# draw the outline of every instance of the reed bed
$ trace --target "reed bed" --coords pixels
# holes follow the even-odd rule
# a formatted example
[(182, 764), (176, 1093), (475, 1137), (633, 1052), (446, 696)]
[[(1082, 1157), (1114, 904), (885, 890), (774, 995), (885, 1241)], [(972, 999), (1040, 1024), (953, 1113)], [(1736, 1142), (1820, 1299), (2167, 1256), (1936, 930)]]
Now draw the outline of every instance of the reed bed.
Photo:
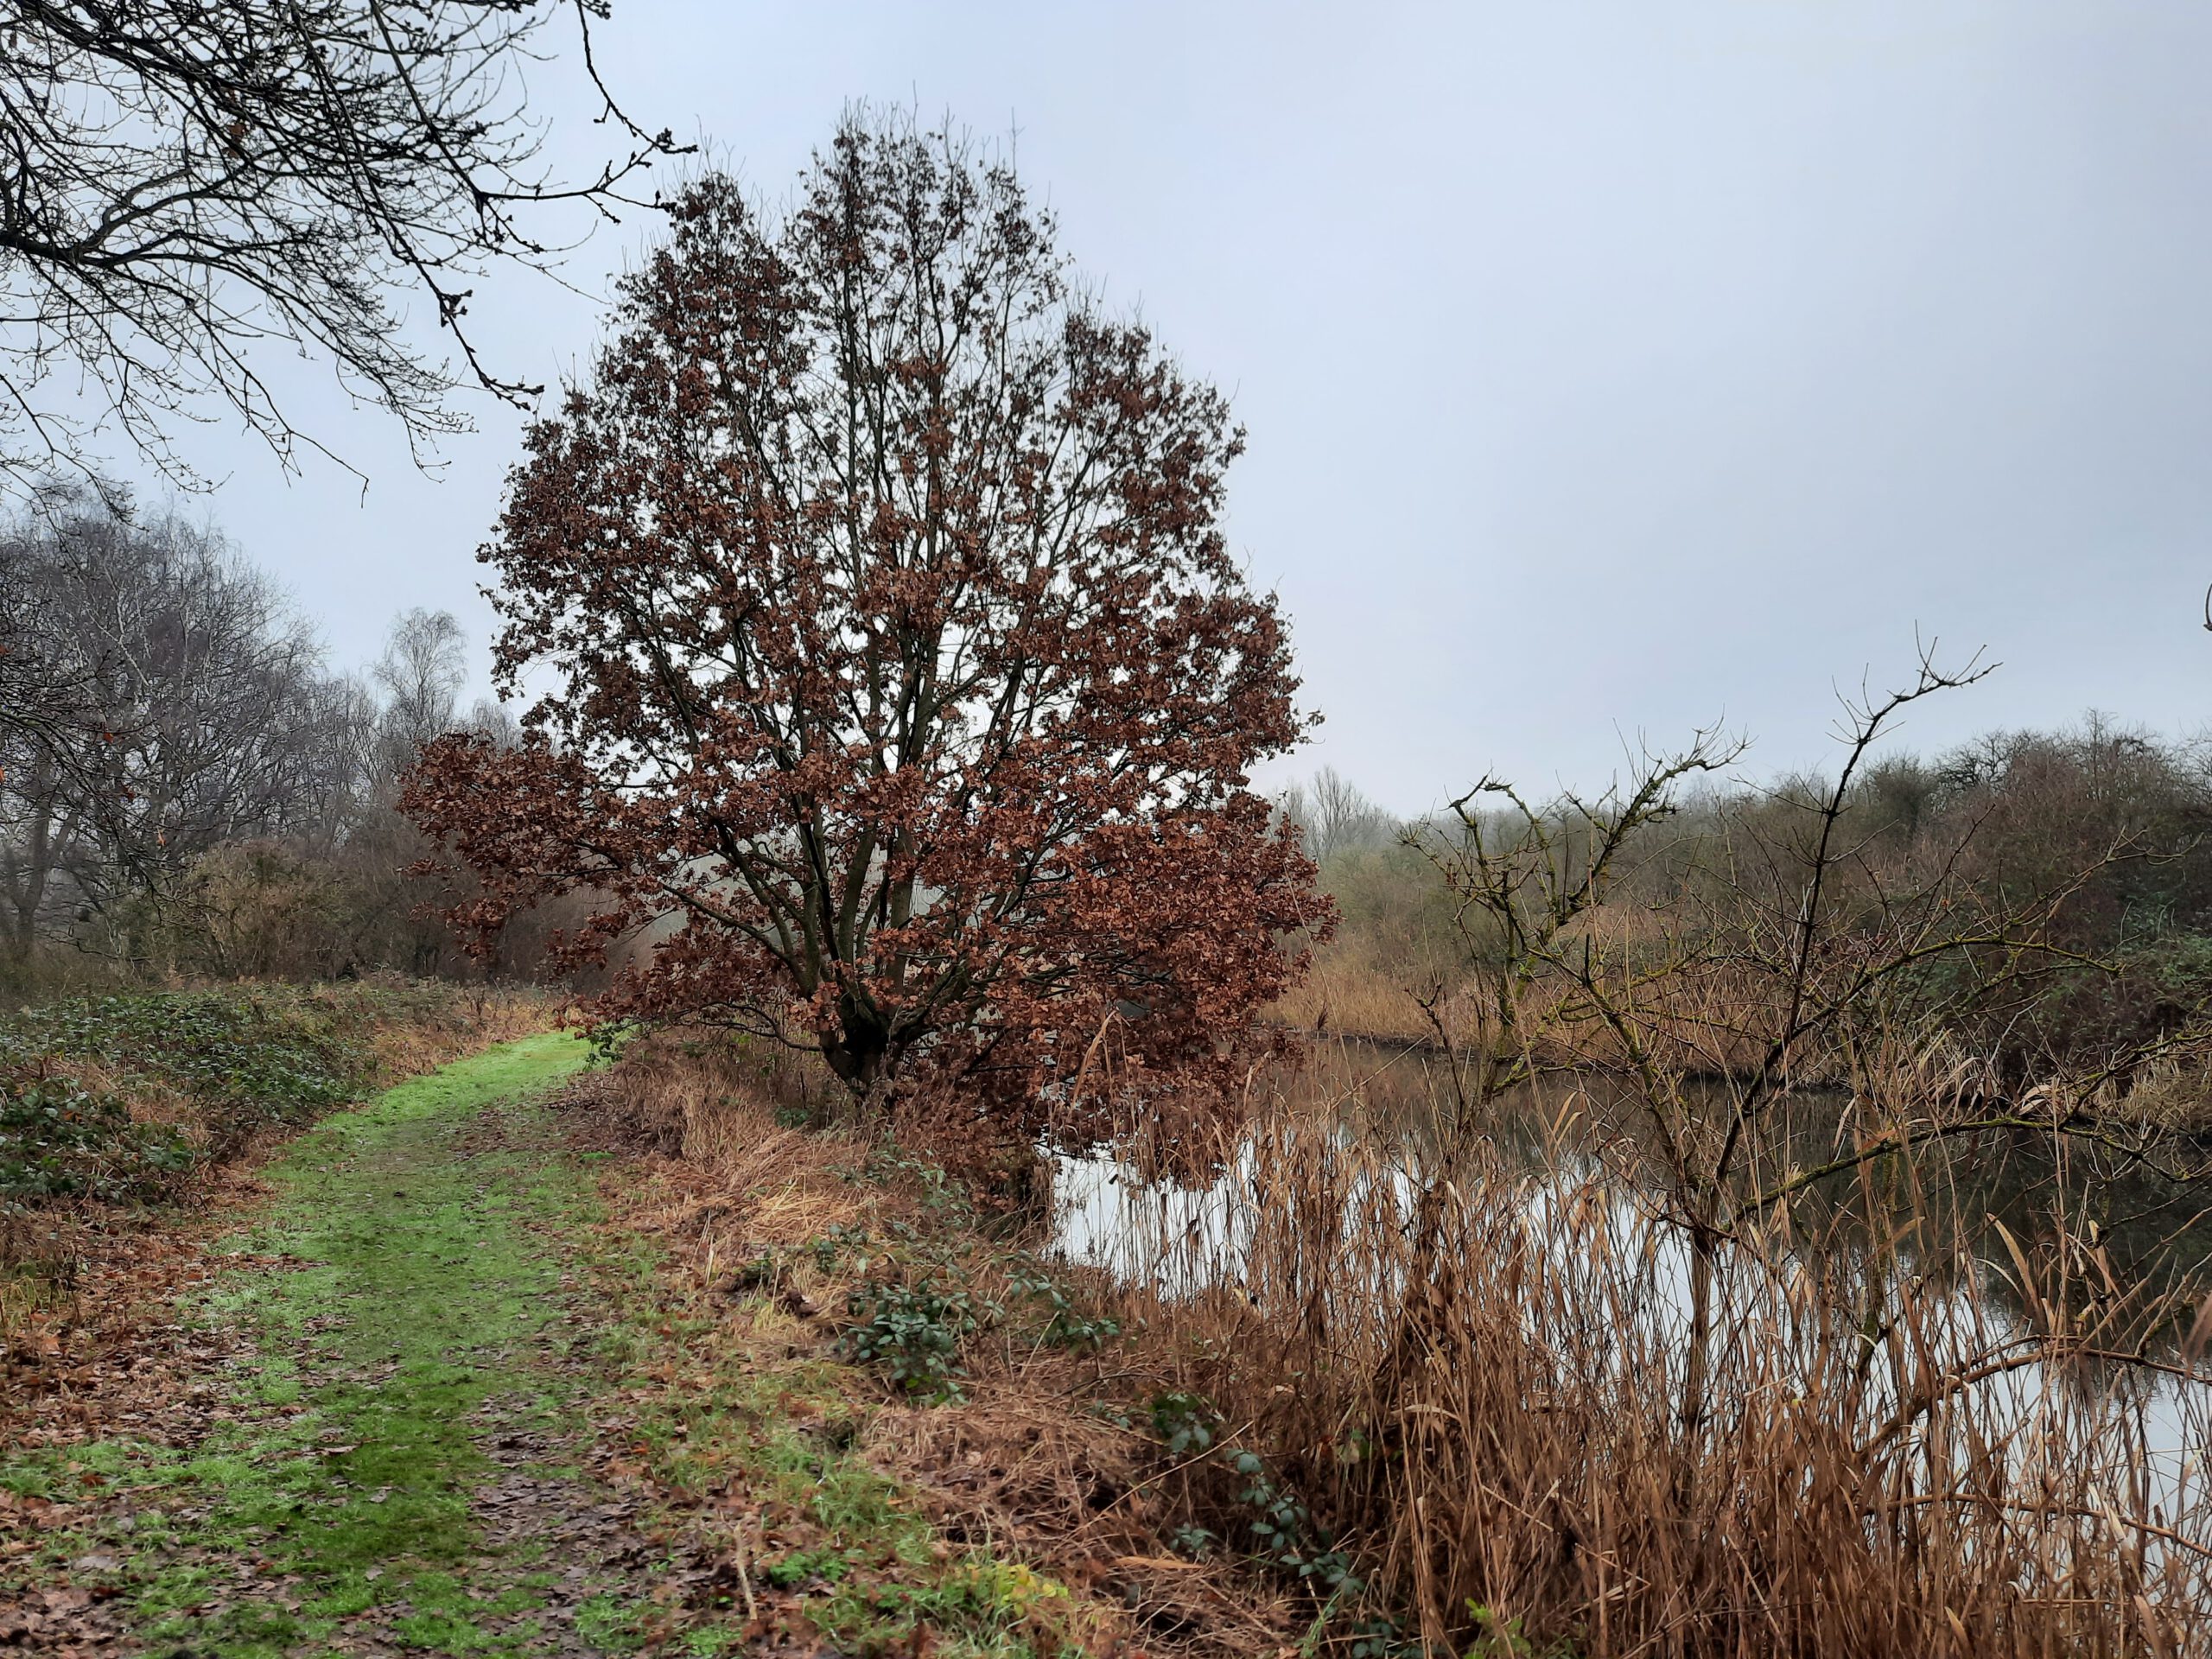
[[(1701, 1240), (1611, 1161), (1562, 1147), (1538, 1173), (1479, 1134), (1449, 1147), (1346, 1129), (1342, 1100), (1277, 1098), (1223, 1154), (1224, 1178), (1202, 1196), (1136, 1183), (1098, 1253), (1124, 1282), (1166, 1383), (1211, 1407), (1223, 1439), (1258, 1449), (1324, 1537), (1359, 1563), (1379, 1652), (1608, 1656), (2182, 1655), (2212, 1641), (2212, 1504), (2201, 1461), (2209, 1427), (2196, 1338), (2118, 1359), (2125, 1287), (2094, 1285), (2094, 1241), (2059, 1235), (2018, 1249), (2002, 1299), (1978, 1257), (1917, 1260), (1907, 1243), (1944, 1231), (1896, 1210), (1895, 1171), (1884, 1176), (1887, 1238), (1834, 1243), (1793, 1234), (1786, 1214), (1760, 1236)], [(1238, 1538), (1249, 1497), (1217, 1462), (1197, 1461), (1167, 1481), (1184, 1524)]]
[[(1046, 1344), (1019, 1322), (989, 1326), (965, 1351), (967, 1403), (885, 1408), (861, 1437), (870, 1454), (924, 1493), (948, 1539), (1008, 1539), (1056, 1571), (1124, 1597), (1147, 1651), (1610, 1659), (1617, 1656), (2182, 1656), (2212, 1644), (2212, 1505), (2202, 1460), (2212, 1428), (2200, 1350), (2212, 1312), (2141, 1289), (2057, 1190), (2046, 1223), (1996, 1233), (1929, 1154), (1872, 1160), (1730, 1237), (1697, 1234), (1633, 1140), (1574, 1084), (1468, 1125), (1435, 1054), (1388, 1058), (1326, 1045), (1259, 1084), (1247, 1122), (1224, 1129), (1209, 1183), (1152, 1179), (1150, 1159), (1060, 1160), (1062, 1284), (1120, 1332), (1096, 1351)], [(956, 1276), (981, 1302), (1018, 1306), (1010, 1275), (1046, 1241), (963, 1219), (921, 1164), (855, 1130), (821, 1131), (815, 1081), (782, 1058), (664, 1035), (590, 1084), (607, 1120), (678, 1160), (652, 1230), (682, 1249), (702, 1291), (765, 1249), (782, 1253), (825, 1320), (760, 1316), (775, 1354), (826, 1344), (855, 1264), (813, 1265), (816, 1243), (906, 1220), (926, 1242), (912, 1270)], [(1928, 1112), (1936, 1078), (1895, 1078)]]
[[(1492, 985), (1460, 968), (1429, 972), (1363, 959), (1357, 953), (1325, 949), (1305, 979), (1264, 1012), (1268, 1023), (1316, 1037), (1416, 1046), (1458, 1056), (1473, 1070), (1493, 1070), (1520, 1061), (1539, 1068), (1621, 1061), (1620, 1044), (1588, 1014), (1586, 995), (1558, 982), (1532, 984), (1516, 995), (1516, 1033), (1501, 1032)], [(1649, 1058), (1686, 1076), (1755, 1072), (1766, 1046), (1762, 1032), (1775, 1003), (1771, 987), (1757, 974), (1739, 968), (1702, 963), (1654, 977), (1642, 987), (1636, 1024)], [(1812, 1057), (1801, 1070), (1841, 1074), (1832, 1056)]]

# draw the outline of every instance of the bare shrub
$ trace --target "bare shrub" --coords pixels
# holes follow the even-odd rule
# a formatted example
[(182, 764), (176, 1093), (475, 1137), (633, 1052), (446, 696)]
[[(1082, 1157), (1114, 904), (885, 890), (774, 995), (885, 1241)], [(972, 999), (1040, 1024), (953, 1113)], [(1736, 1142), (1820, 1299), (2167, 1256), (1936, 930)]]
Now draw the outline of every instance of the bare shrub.
[[(1173, 1366), (1168, 1385), (1210, 1405), (1224, 1438), (1264, 1450), (1280, 1484), (1301, 1495), (1319, 1529), (1370, 1567), (1374, 1600), (1440, 1653), (1515, 1631), (1538, 1652), (1726, 1654), (2183, 1653), (2212, 1633), (2212, 1498), (2180, 1448), (2205, 1443), (2207, 1392), (2107, 1361), (2131, 1316), (2079, 1274), (2092, 1241), (2062, 1232), (2003, 1277), (1967, 1255), (1937, 1270), (1911, 1249), (1929, 1216), (1895, 1212), (1887, 1235), (1852, 1249), (1779, 1228), (1716, 1253), (1703, 1332), (1691, 1306), (1692, 1250), (1649, 1198), (1564, 1145), (1544, 1175), (1478, 1143), (1450, 1152), (1343, 1131), (1335, 1106), (1276, 1103), (1236, 1153), (1200, 1225), (1181, 1212), (1149, 1240), (1123, 1240), (1122, 1269), (1148, 1283), (1147, 1353)], [(1203, 1462), (1164, 1484), (1187, 1523), (1237, 1540), (1251, 1519), (1225, 1471)], [(2020, 1294), (2034, 1312), (2022, 1319), (1996, 1311)], [(2185, 1344), (2167, 1363), (2188, 1371), (2196, 1350)]]
[[(2185, 1275), (2134, 1272), (2088, 1217), (2107, 1165), (2155, 1164), (2187, 1180), (2201, 1162), (2156, 1138), (2175, 1108), (2126, 1112), (2131, 1084), (2189, 1076), (2190, 1030), (2166, 1029), (2150, 1046), (2035, 1040), (2055, 987), (2108, 969), (2082, 950), (2087, 917), (2145, 845), (2138, 817), (2120, 807), (2031, 860), (1979, 840), (1995, 809), (1973, 805), (1900, 840), (1889, 825), (1926, 807), (1914, 779), (1873, 769), (1869, 753), (1904, 708), (1980, 676), (1923, 664), (1904, 690), (1847, 704), (1840, 771), (1715, 803), (1691, 792), (1741, 751), (1713, 734), (1642, 764), (1614, 791), (1539, 804), (1488, 778), (1419, 837), (1452, 899), (1458, 971), (1408, 988), (1440, 1060), (1425, 1109), (1395, 1123), (1363, 1119), (1357, 1090), (1260, 1092), (1250, 1127), (1219, 1144), (1210, 1189), (1143, 1188), (1109, 1255), (1146, 1302), (1147, 1352), (1173, 1371), (1169, 1397), (1211, 1447), (1160, 1475), (1192, 1535), (1221, 1538), (1317, 1587), (1332, 1625), (1364, 1611), (1425, 1651), (1630, 1654), (2181, 1653), (2212, 1637), (2212, 1503), (2196, 1462), (2212, 1405), (2201, 1348), (2212, 1313)], [(2058, 1173), (2034, 1230), (1969, 1215), (1943, 1186), (1943, 1150), (2005, 1136), (2039, 1140)]]

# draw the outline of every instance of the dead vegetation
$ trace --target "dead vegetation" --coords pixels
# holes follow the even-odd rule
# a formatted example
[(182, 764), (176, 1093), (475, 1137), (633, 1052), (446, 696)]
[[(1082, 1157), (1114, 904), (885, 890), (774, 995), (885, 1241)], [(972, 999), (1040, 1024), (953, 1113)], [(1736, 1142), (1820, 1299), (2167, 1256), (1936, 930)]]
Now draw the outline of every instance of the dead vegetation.
[[(2173, 1154), (2194, 1069), (2187, 1026), (2124, 1051), (2034, 1049), (2075, 884), (1974, 892), (1953, 861), (1884, 862), (1851, 827), (1858, 766), (1898, 708), (1957, 681), (1925, 666), (1917, 688), (1858, 709), (1842, 777), (1803, 798), (1719, 911), (1653, 911), (1624, 880), (1674, 813), (1673, 788), (1720, 761), (1709, 740), (1595, 800), (1462, 811), (1459, 839), (1433, 847), (1461, 972), (1417, 1005), (1430, 1034), (1417, 1110), (1376, 1116), (1356, 1077), (1255, 1072), (1244, 1120), (1212, 1145), (1163, 1144), (1142, 1110), (1121, 1145), (1122, 1203), (1096, 1244), (1107, 1273), (1040, 1261), (1039, 1222), (983, 1221), (937, 1173), (885, 1147), (773, 1128), (773, 1105), (712, 1048), (641, 1052), (609, 1078), (694, 1184), (666, 1222), (706, 1286), (720, 1267), (758, 1311), (731, 1338), (868, 1358), (887, 1382), (856, 1441), (929, 1499), (950, 1535), (1006, 1540), (1132, 1613), (1147, 1645), (1248, 1653), (1285, 1643), (1353, 1656), (1786, 1656), (2184, 1655), (2212, 1642), (2212, 1500), (2201, 1457), (2212, 1435), (2212, 1304), (2195, 1272), (2145, 1272), (2097, 1223), (2107, 1182)], [(1954, 1147), (2037, 1145), (2051, 1177), (2027, 1217), (1977, 1212), (1946, 1174)]]
[[(2091, 1238), (2056, 1228), (1999, 1271), (1968, 1255), (1940, 1265), (1917, 1247), (1930, 1218), (1883, 1200), (1892, 1233), (1871, 1249), (1778, 1230), (1719, 1248), (1699, 1324), (1687, 1239), (1609, 1167), (1566, 1158), (1541, 1176), (1479, 1144), (1445, 1154), (1340, 1134), (1338, 1114), (1281, 1104), (1241, 1147), (1209, 1226), (1123, 1240), (1122, 1266), (1161, 1283), (1235, 1288), (1152, 1301), (1147, 1350), (1179, 1359), (1179, 1385), (1245, 1443), (1265, 1448), (1326, 1534), (1356, 1554), (1409, 1652), (1955, 1655), (2197, 1652), (2212, 1630), (2212, 1500), (2192, 1450), (2206, 1444), (2208, 1395), (2192, 1306), (2150, 1310)], [(1235, 1510), (1219, 1482), (1189, 1494), (1192, 1519), (1221, 1530)]]
[[(1283, 1478), (1370, 1569), (1380, 1606), (1416, 1651), (1715, 1655), (2180, 1653), (2201, 1649), (2212, 1604), (2212, 1500), (2203, 1483), (2212, 1306), (2195, 1274), (2133, 1273), (2095, 1222), (2100, 1186), (2129, 1166), (2154, 1166), (2184, 1187), (2204, 1179), (2202, 1159), (2158, 1135), (2204, 1028), (2177, 1007), (2152, 1025), (2069, 1028), (2051, 1016), (2081, 978), (2113, 971), (2085, 951), (2097, 905), (2143, 874), (2143, 823), (2113, 811), (2033, 867), (1983, 835), (2018, 799), (1973, 800), (1923, 833), (1899, 836), (1868, 807), (1898, 785), (1868, 755), (1909, 706), (1979, 677), (1923, 663), (1911, 684), (1846, 705), (1840, 771), (1683, 827), (1683, 793), (1741, 753), (1717, 734), (1638, 763), (1615, 790), (1540, 804), (1485, 778), (1421, 843), (1445, 893), (1458, 972), (1413, 999), (1443, 1060), (1420, 1133), (1344, 1132), (1345, 1098), (1263, 1099), (1202, 1224), (1123, 1243), (1123, 1270), (1146, 1282), (1230, 1287), (1161, 1303), (1176, 1351), (1213, 1356), (1189, 1387), (1280, 1454)], [(2011, 1230), (1941, 1182), (1949, 1147), (2035, 1143), (2054, 1175), (2030, 1227)]]
[[(582, 1081), (564, 1097), (580, 1137), (632, 1154), (606, 1188), (613, 1232), (652, 1238), (661, 1249), (658, 1295), (712, 1316), (691, 1363), (753, 1375), (779, 1415), (831, 1430), (917, 1503), (947, 1546), (994, 1552), (1035, 1567), (1068, 1592), (1073, 1607), (1041, 1640), (1044, 1651), (1207, 1656), (1272, 1654), (1295, 1642), (1295, 1603), (1230, 1559), (1192, 1560), (1164, 1542), (1173, 1503), (1161, 1480), (1171, 1468), (1141, 1405), (1155, 1368), (1120, 1329), (1070, 1336), (1052, 1325), (1062, 1302), (1082, 1320), (1115, 1298), (1103, 1275), (1040, 1262), (1006, 1217), (984, 1218), (934, 1166), (850, 1132), (791, 1127), (810, 1107), (804, 1070), (720, 1038), (696, 1041), (666, 1033), (631, 1046), (615, 1067)], [(981, 1317), (957, 1351), (958, 1402), (887, 1382), (887, 1368), (844, 1369), (855, 1292), (929, 1284), (958, 1294)], [(823, 1529), (798, 1506), (762, 1502), (768, 1478), (758, 1471), (718, 1501), (743, 1511), (737, 1545), (754, 1560), (798, 1558), (820, 1543)], [(661, 1468), (663, 1488), (677, 1493), (690, 1477), (681, 1466)]]
[(2057, 1234), (2022, 1249), (2007, 1288), (2034, 1311), (2012, 1319), (1970, 1256), (1940, 1273), (1910, 1243), (1925, 1217), (1899, 1216), (1882, 1247), (1831, 1248), (1785, 1230), (1723, 1253), (1705, 1342), (1691, 1343), (1687, 1249), (1605, 1166), (1538, 1179), (1490, 1152), (1341, 1134), (1347, 1100), (1274, 1098), (1227, 1165), (1210, 1222), (1145, 1231), (1150, 1195), (1138, 1190), (1112, 1274), (1054, 1263), (1049, 1269), (1080, 1319), (1113, 1328), (1096, 1343), (1055, 1344), (1019, 1289), (1036, 1255), (984, 1235), (931, 1168), (848, 1135), (785, 1128), (745, 1064), (709, 1046), (648, 1046), (592, 1084), (594, 1116), (661, 1148), (614, 1224), (658, 1236), (687, 1295), (729, 1299), (715, 1339), (749, 1366), (786, 1370), (834, 1357), (847, 1296), (868, 1280), (951, 1280), (1001, 1313), (960, 1344), (960, 1402), (901, 1400), (863, 1376), (866, 1405), (846, 1431), (874, 1465), (919, 1495), (944, 1539), (1015, 1553), (1087, 1597), (1095, 1641), (1141, 1640), (1151, 1652), (1267, 1653), (1317, 1630), (1331, 1651), (1626, 1655), (2185, 1653), (2203, 1639), (2212, 1588), (2212, 1498), (2178, 1451), (2212, 1433), (2202, 1393), (2158, 1381), (2132, 1354), (2182, 1371), (2196, 1363), (2190, 1331), (2146, 1344), (2142, 1306), (2087, 1240)]
[[(1269, 1010), (1271, 1018), (1303, 1030), (1519, 1053), (1522, 1045), (1498, 1028), (1494, 981), (1522, 950), (1497, 898), (1510, 887), (1521, 915), (1534, 921), (1545, 905), (1534, 865), (1548, 863), (1575, 911), (1558, 941), (1637, 976), (1641, 1027), (1684, 1069), (1756, 1071), (1772, 1033), (1776, 982), (1794, 976), (1797, 906), (1820, 865), (1816, 972), (1825, 988), (1869, 1000), (1847, 983), (1856, 969), (1881, 967), (1885, 999), (1922, 1017), (1937, 1009), (2001, 1090), (2029, 1086), (2051, 1073), (2115, 1074), (2105, 1105), (2196, 1132), (2207, 1124), (2201, 1090), (2189, 1111), (2173, 1096), (2132, 1113), (2121, 1104), (2128, 1089), (2207, 1037), (2212, 971), (2212, 749), (2121, 728), (2095, 715), (2064, 731), (1998, 733), (1934, 757), (1898, 751), (1893, 739), (1911, 704), (1980, 677), (1926, 663), (1896, 696), (1864, 696), (1843, 709), (1834, 771), (1754, 781), (1736, 746), (1710, 734), (1679, 756), (1631, 758), (1620, 790), (1538, 801), (1491, 777), (1441, 813), (1332, 846), (1322, 874), (1344, 919), (1306, 981)], [(1521, 988), (1535, 1034), (1586, 1015), (1564, 970)], [(1815, 1065), (1847, 1081), (1851, 1057), (1840, 1048), (1800, 1040), (1792, 1062), (1800, 1082)], [(1586, 867), (1605, 862), (1598, 893), (1574, 894)], [(1554, 1061), (1587, 1052), (1586, 1032), (1543, 1056)], [(1691, 766), (1668, 787), (1650, 769), (1678, 760)], [(1607, 827), (1622, 812), (1641, 821), (1624, 842)], [(1638, 787), (1657, 781), (1661, 794), (1631, 810)]]

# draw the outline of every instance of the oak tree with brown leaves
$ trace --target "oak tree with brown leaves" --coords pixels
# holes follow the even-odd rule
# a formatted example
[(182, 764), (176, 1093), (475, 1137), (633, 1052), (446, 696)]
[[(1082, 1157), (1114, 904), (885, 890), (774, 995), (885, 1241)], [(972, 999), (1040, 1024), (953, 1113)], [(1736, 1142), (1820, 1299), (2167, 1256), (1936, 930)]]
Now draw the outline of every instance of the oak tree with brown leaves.
[(672, 240), (623, 283), (613, 340), (556, 416), (535, 427), (486, 561), (499, 573), (497, 669), (508, 692), (550, 673), (513, 749), (456, 735), (429, 747), (406, 805), (480, 880), (458, 919), (481, 936), (552, 893), (598, 894), (597, 914), (564, 944), (569, 965), (603, 961), (617, 939), (641, 936), (596, 1007), (606, 1018), (711, 1022), (815, 1048), (866, 1105), (923, 1099), (1003, 1131), (1101, 1127), (1109, 1098), (1159, 1114), (1221, 1096), (1250, 1058), (1252, 1014), (1303, 969), (1294, 931), (1326, 925), (1311, 863), (1248, 785), (1250, 768), (1300, 738), (1287, 639), (1272, 596), (1253, 593), (1224, 543), (1224, 473), (1243, 443), (1222, 395), (1185, 373), (1140, 324), (1108, 315), (1078, 284), (1010, 167), (957, 138), (865, 115), (849, 118), (782, 213), (765, 213), (729, 176), (703, 176), (679, 200)]

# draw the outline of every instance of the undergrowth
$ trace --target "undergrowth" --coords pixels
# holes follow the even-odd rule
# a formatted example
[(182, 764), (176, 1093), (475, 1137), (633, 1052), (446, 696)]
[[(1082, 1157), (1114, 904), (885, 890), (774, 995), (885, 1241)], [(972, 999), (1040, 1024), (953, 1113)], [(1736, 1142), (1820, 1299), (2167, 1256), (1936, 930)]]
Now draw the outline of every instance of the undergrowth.
[[(880, 1395), (868, 1380), (876, 1364), (918, 1399), (950, 1402), (959, 1398), (953, 1356), (983, 1320), (965, 1291), (873, 1281), (880, 1302), (874, 1334), (832, 1344), (849, 1364), (795, 1340), (794, 1276), (866, 1268), (880, 1272), (891, 1259), (866, 1229), (833, 1227), (790, 1249), (754, 1254), (722, 1282), (689, 1285), (658, 1252), (644, 1249), (620, 1220), (601, 1235), (593, 1258), (598, 1277), (626, 1306), (652, 1310), (622, 1325), (609, 1357), (620, 1374), (655, 1379), (656, 1387), (632, 1391), (626, 1468), (649, 1481), (674, 1508), (693, 1510), (734, 1567), (718, 1599), (733, 1612), (785, 1610), (842, 1651), (868, 1655), (924, 1650), (951, 1659), (1029, 1659), (1082, 1652), (1083, 1611), (1065, 1584), (990, 1548), (960, 1547), (947, 1541), (912, 1491), (872, 1465), (861, 1445)], [(732, 1320), (742, 1321), (753, 1340), (736, 1339)]]
[[(105, 997), (28, 1011), (0, 1023), (0, 1203), (24, 1204), (80, 1194), (104, 1198), (155, 1196), (203, 1160), (219, 1157), (268, 1124), (300, 1121), (351, 1096), (374, 1077), (374, 1058), (344, 1004), (296, 994), (208, 992)], [(168, 1121), (144, 1121), (144, 1113), (165, 1109)]]
[(609, 1198), (662, 1242), (661, 1306), (682, 1308), (625, 1367), (667, 1379), (637, 1456), (654, 1481), (721, 1516), (756, 1599), (804, 1592), (809, 1618), (838, 1651), (893, 1652), (926, 1630), (937, 1652), (1108, 1652), (1222, 1656), (1290, 1650), (1341, 1651), (1359, 1637), (1357, 1574), (1308, 1510), (1289, 1472), (1220, 1433), (1211, 1407), (1192, 1401), (1209, 1439), (1202, 1479), (1175, 1473), (1192, 1449), (1153, 1423), (1146, 1403), (1166, 1386), (1099, 1275), (1041, 1253), (1033, 1224), (980, 1208), (963, 1183), (917, 1150), (836, 1129), (800, 1131), (747, 1084), (743, 1055), (658, 1037), (634, 1046), (576, 1102), (597, 1124), (621, 1125), (678, 1160), (652, 1166), (662, 1192)]
[(543, 1027), (548, 1009), (533, 993), (491, 993), (443, 984), (369, 982), (314, 988), (266, 984), (86, 997), (0, 1016), (0, 1332), (75, 1284), (86, 1240), (69, 1221), (185, 1199), (202, 1175), (270, 1134), (305, 1126), (338, 1106), (495, 1040)]
[[(1139, 1194), (1114, 1245), (1122, 1275), (1043, 1260), (1038, 1236), (980, 1219), (953, 1184), (915, 1156), (841, 1133), (798, 1134), (696, 1052), (670, 1059), (639, 1050), (608, 1081), (612, 1105), (642, 1098), (677, 1161), (664, 1230), (706, 1299), (726, 1298), (720, 1349), (774, 1370), (816, 1364), (826, 1395), (805, 1433), (845, 1440), (930, 1496), (947, 1536), (1018, 1542), (1067, 1582), (1123, 1600), (1147, 1651), (1537, 1659), (1631, 1652), (1961, 1655), (1994, 1650), (2190, 1652), (2204, 1623), (2199, 1465), (2165, 1462), (2167, 1440), (2201, 1445), (2204, 1394), (2121, 1386), (2089, 1365), (2027, 1370), (2040, 1353), (1981, 1281), (1891, 1277), (1884, 1256), (1808, 1251), (1777, 1274), (1746, 1240), (1715, 1254), (1713, 1342), (1683, 1336), (1680, 1265), (1609, 1166), (1548, 1156), (1539, 1178), (1485, 1143), (1465, 1148), (1440, 1180), (1418, 1137), (1346, 1137), (1336, 1109), (1284, 1104), (1218, 1160), (1232, 1224), (1214, 1232)], [(2076, 1256), (2018, 1259), (2013, 1295), (2089, 1348), (2129, 1329), (2127, 1297), (2078, 1302), (2070, 1282), (2107, 1262), (2093, 1231)], [(796, 1539), (760, 1557), (836, 1582)], [(1885, 1323), (1870, 1336), (1859, 1309), (1877, 1291)], [(806, 1410), (764, 1403), (769, 1424)]]

